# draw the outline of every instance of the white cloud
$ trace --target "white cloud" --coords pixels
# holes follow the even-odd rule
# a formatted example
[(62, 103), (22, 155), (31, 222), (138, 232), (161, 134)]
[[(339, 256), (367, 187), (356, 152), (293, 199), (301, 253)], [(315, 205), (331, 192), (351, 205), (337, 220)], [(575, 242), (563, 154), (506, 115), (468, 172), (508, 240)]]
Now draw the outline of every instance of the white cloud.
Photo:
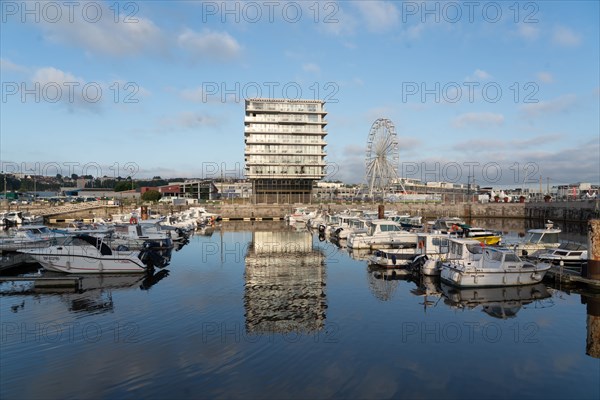
[(522, 38), (523, 38), (529, 41), (533, 41), (537, 39), (539, 37), (540, 33), (540, 29), (538, 28), (533, 24), (527, 23), (520, 23), (517, 28), (516, 34)]
[(486, 112), (481, 112), (479, 113), (473, 112), (469, 113), (462, 114), (455, 118), (453, 124), (456, 128), (475, 127), (485, 128), (486, 127), (501, 126), (505, 121), (504, 115), (496, 113)]
[(189, 53), (196, 60), (207, 60), (228, 61), (234, 59), (240, 55), (241, 47), (237, 41), (226, 32), (217, 32), (206, 29), (202, 33), (187, 29), (179, 35), (177, 39), (178, 45)]
[(1, 58), (0, 59), (0, 69), (6, 72), (6, 71), (19, 72), (27, 72), (28, 70), (29, 69), (25, 67), (14, 63), (7, 59)]
[(134, 82), (122, 80), (116, 80), (111, 82), (97, 81), (90, 81), (54, 67), (43, 67), (35, 70), (30, 80), (35, 84), (37, 95), (42, 103), (59, 103), (66, 104), (71, 112), (77, 109), (83, 109), (99, 111), (103, 105), (111, 102), (128, 105), (138, 103), (141, 98), (152, 95), (148, 90)]
[(536, 75), (538, 80), (543, 83), (552, 83), (554, 82), (554, 78), (552, 74), (548, 72), (542, 71)]
[(530, 104), (526, 104), (521, 107), (521, 112), (527, 117), (535, 117), (543, 115), (562, 113), (570, 111), (575, 104), (576, 100), (576, 96), (572, 94), (562, 96), (553, 100), (546, 101)]
[(168, 47), (165, 43), (165, 35), (151, 20), (136, 15), (134, 20), (128, 23), (123, 21), (115, 22), (112, 17), (113, 13), (106, 4), (94, 2), (95, 6), (100, 8), (102, 17), (96, 22), (89, 22), (84, 19), (82, 12), (74, 13), (71, 21), (65, 17), (54, 23), (46, 22), (43, 18), (41, 23), (35, 25), (41, 27), (47, 40), (58, 43), (64, 43), (81, 47), (88, 52), (116, 56), (129, 56), (141, 54), (147, 52), (164, 52)]
[(488, 80), (492, 78), (492, 75), (485, 71), (484, 70), (476, 69), (471, 76), (467, 76), (465, 79), (466, 82), (471, 82), (484, 80)]
[(352, 3), (359, 9), (369, 31), (376, 32), (382, 32), (399, 25), (400, 14), (394, 3), (384, 1), (360, 1)]
[[(317, 25), (319, 30), (338, 36), (350, 35), (354, 33), (359, 24), (354, 16), (344, 10), (344, 7), (351, 3), (348, 2), (327, 2), (324, 7), (327, 7), (326, 12), (319, 14), (322, 22)], [(308, 15), (314, 14), (314, 10), (309, 10)], [(313, 4), (309, 2), (300, 2), (301, 4)], [(309, 7), (313, 8), (315, 5), (311, 5)]]
[(38, 89), (36, 91), (41, 101), (45, 103), (60, 103), (67, 104), (69, 109), (80, 108), (91, 108), (100, 104), (102, 100), (102, 95), (104, 91), (99, 83), (95, 82), (87, 82), (83, 78), (74, 76), (73, 74), (53, 67), (44, 67), (36, 70), (31, 79)]
[(560, 26), (555, 28), (552, 39), (553, 43), (561, 46), (568, 47), (573, 47), (578, 46), (581, 42), (581, 37), (570, 29), (565, 27)]
[(317, 64), (313, 63), (305, 63), (307, 64), (303, 64), (302, 69), (306, 72), (314, 73), (316, 74), (320, 73), (320, 68)]

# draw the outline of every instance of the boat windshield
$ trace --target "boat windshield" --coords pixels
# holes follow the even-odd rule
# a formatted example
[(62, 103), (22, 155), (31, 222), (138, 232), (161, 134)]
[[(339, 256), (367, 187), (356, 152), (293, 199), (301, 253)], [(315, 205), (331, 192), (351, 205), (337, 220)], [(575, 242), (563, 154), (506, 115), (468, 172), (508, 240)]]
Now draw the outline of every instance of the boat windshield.
[(481, 244), (469, 244), (467, 245), (466, 246), (468, 251), (472, 254), (482, 254), (483, 251), (482, 250), (483, 248)]
[(533, 232), (527, 237), (526, 242), (531, 243), (558, 243), (559, 241), (558, 237), (558, 233), (541, 233)]
[(92, 246), (96, 248), (103, 255), (112, 255), (112, 251), (108, 245), (104, 243), (101, 239), (96, 237), (85, 235), (80, 235), (78, 236), (74, 236), (70, 244), (72, 246)]

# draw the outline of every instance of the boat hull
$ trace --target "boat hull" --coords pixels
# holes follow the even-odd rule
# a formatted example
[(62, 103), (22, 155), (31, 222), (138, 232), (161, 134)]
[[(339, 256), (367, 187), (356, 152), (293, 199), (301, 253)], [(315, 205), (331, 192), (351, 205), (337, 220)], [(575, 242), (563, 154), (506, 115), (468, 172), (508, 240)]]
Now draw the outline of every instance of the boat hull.
[(136, 257), (131, 255), (132, 253), (128, 252), (124, 254), (117, 252), (112, 256), (108, 256), (96, 257), (84, 255), (65, 255), (51, 254), (47, 252), (43, 253), (36, 252), (32, 250), (22, 251), (29, 255), (47, 270), (65, 273), (77, 273), (81, 274), (90, 273), (94, 274), (103, 273), (142, 273), (146, 271), (145, 265)]
[(550, 265), (537, 266), (531, 267), (525, 267), (515, 271), (501, 270), (503, 271), (493, 270), (466, 268), (466, 269), (454, 267), (452, 264), (444, 263), (441, 270), (440, 277), (442, 281), (455, 286), (462, 287), (486, 287), (509, 286), (529, 285), (538, 283), (542, 281), (546, 272), (550, 269)]

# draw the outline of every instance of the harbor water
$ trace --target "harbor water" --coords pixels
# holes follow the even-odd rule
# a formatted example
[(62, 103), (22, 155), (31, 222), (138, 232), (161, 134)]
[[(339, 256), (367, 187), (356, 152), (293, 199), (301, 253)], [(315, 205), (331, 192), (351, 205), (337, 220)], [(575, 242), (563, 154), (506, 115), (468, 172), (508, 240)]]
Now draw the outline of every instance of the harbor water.
[[(443, 285), (435, 279), (405, 276), (367, 267), (366, 252), (350, 252), (301, 228), (289, 227), (283, 222), (230, 222), (192, 236), (189, 243), (173, 253), (170, 264), (152, 275), (84, 276), (81, 290), (37, 288), (30, 282), (0, 282), (0, 395), (1, 399), (162, 398), (541, 398), (600, 399), (600, 295), (576, 291), (545, 283), (517, 288), (461, 290)], [(517, 237), (526, 227), (523, 221), (477, 221), (473, 222)], [(566, 237), (585, 241), (585, 231), (564, 228)]]

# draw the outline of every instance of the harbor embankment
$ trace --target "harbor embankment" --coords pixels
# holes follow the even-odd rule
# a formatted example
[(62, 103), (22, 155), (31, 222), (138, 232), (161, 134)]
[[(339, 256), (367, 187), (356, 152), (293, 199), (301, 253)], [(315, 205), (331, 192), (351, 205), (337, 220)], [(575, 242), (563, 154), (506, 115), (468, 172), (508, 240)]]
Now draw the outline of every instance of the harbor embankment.
[[(585, 222), (591, 219), (600, 217), (599, 200), (594, 200), (568, 202), (490, 203), (385, 203), (385, 209), (413, 215), (419, 215), (426, 219), (433, 219), (444, 216), (455, 216), (465, 218), (480, 218), (489, 219), (496, 218), (552, 220), (556, 222)], [(226, 202), (211, 202), (200, 204), (210, 212), (218, 213), (224, 218), (232, 220), (241, 220), (246, 219), (257, 220), (281, 219), (298, 207), (305, 207), (311, 209), (320, 209), (332, 214), (347, 209), (377, 209), (378, 203), (341, 203), (293, 204), (255, 204), (224, 201)], [(134, 204), (117, 206), (99, 205), (93, 208), (80, 210), (70, 210), (54, 213), (45, 217), (50, 222), (62, 222), (72, 219), (110, 218), (112, 214), (129, 211), (139, 205)], [(166, 204), (148, 205), (153, 210), (164, 215), (173, 212), (181, 211), (192, 206), (177, 206)], [(18, 209), (35, 213), (43, 212), (44, 206), (25, 206)]]

